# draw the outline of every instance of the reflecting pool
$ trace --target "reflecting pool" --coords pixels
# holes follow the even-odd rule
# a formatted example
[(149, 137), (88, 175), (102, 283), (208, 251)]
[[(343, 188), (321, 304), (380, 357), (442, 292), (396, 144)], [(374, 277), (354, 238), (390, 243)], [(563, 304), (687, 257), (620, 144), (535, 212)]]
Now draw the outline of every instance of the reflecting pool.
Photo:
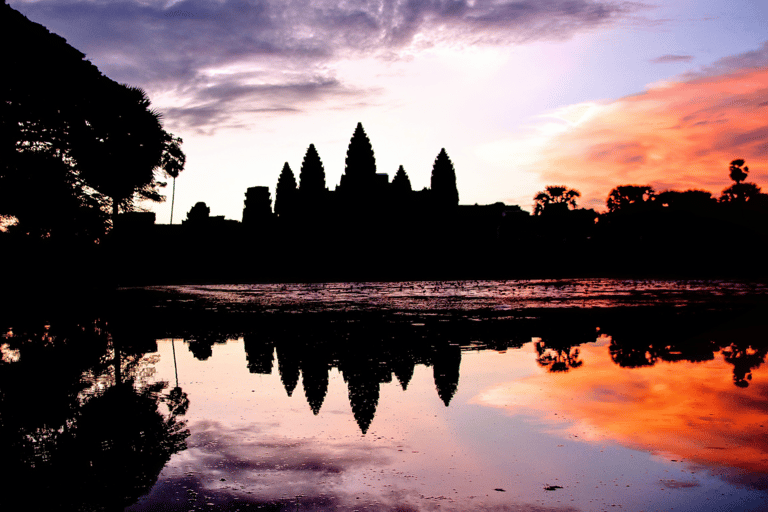
[(0, 368), (0, 413), (5, 500), (16, 494), (52, 509), (369, 511), (768, 510), (768, 400), (766, 288), (755, 283), (591, 280), (430, 283), (367, 283), (159, 287), (121, 290), (104, 308), (73, 313), (3, 317)]

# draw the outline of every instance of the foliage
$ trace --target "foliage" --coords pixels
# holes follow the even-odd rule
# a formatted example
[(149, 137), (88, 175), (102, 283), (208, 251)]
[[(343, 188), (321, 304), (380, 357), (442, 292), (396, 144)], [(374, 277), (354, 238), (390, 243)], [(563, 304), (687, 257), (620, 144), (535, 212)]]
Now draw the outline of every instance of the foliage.
[(608, 196), (607, 203), (608, 210), (612, 213), (620, 211), (630, 211), (648, 205), (655, 198), (655, 192), (651, 186), (628, 185), (623, 185), (612, 189)]
[(435, 205), (444, 207), (456, 206), (459, 202), (459, 196), (456, 181), (455, 171), (452, 163), (444, 148), (442, 148), (433, 165), (431, 180), (431, 188), (433, 201)]
[[(118, 203), (132, 208), (134, 196), (155, 200), (162, 200), (157, 173), (162, 172), (175, 178), (184, 168), (184, 155), (180, 148), (181, 139), (168, 134), (161, 127), (159, 114), (149, 109), (149, 101), (144, 91), (117, 83), (104, 76), (77, 50), (68, 45), (64, 39), (50, 32), (4, 4), (0, 24), (1, 42), (6, 49), (24, 41), (24, 51), (4, 52), (2, 58), (5, 75), (0, 87), (3, 97), (0, 107), (2, 165), (0, 175), (5, 192), (0, 200), (0, 215), (17, 217), (19, 231), (40, 236), (56, 236), (67, 231), (53, 226), (58, 218), (85, 224), (72, 227), (69, 232), (95, 240), (106, 230), (106, 217), (96, 210), (111, 206), (114, 215)], [(35, 189), (24, 187), (30, 176), (35, 176), (44, 191), (43, 197), (37, 196)], [(35, 217), (19, 205), (24, 201), (35, 204), (42, 212)]]
[(754, 200), (762, 195), (760, 187), (753, 183), (736, 183), (722, 191), (720, 202), (727, 203), (746, 203)]
[(210, 214), (210, 207), (207, 206), (205, 202), (198, 202), (193, 206), (187, 214), (187, 221), (195, 223), (196, 222), (205, 222), (209, 218)]
[(569, 189), (565, 186), (547, 186), (544, 191), (538, 193), (534, 198), (535, 203), (534, 212), (535, 215), (540, 215), (545, 212), (554, 212), (567, 211), (569, 206), (573, 210), (577, 207), (576, 198), (582, 194), (574, 189)]
[(111, 199), (113, 216), (117, 213), (118, 206), (131, 210), (136, 198), (158, 201), (165, 199), (158, 190), (166, 184), (157, 180), (157, 173), (162, 169), (168, 176), (175, 177), (183, 169), (184, 157), (179, 146), (181, 140), (164, 131), (160, 122), (160, 114), (150, 109), (150, 100), (142, 89), (112, 83), (105, 87), (104, 96), (92, 101), (90, 119), (80, 120), (71, 127), (72, 148), (71, 152), (77, 171), (89, 186)]
[(71, 168), (59, 158), (47, 151), (12, 152), (4, 161), (4, 165), (0, 172), (0, 214), (15, 218), (17, 222), (9, 231), (39, 238), (93, 240), (97, 239), (104, 233), (106, 216), (100, 209), (97, 199), (86, 191), (81, 181), (71, 172)]
[(654, 201), (661, 206), (675, 210), (698, 211), (702, 211), (712, 207), (716, 202), (711, 193), (707, 191), (699, 190), (689, 190), (685, 191), (667, 190), (656, 195)]
[(731, 162), (729, 168), (729, 172), (730, 178), (738, 184), (745, 180), (749, 171), (748, 167), (744, 166), (745, 162), (743, 159), (736, 159)]

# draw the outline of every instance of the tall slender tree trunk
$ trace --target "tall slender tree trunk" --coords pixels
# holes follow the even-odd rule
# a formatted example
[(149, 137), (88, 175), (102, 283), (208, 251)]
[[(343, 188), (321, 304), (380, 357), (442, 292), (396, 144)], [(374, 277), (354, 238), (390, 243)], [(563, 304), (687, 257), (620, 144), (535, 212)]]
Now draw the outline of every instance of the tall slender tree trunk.
[(173, 177), (172, 196), (171, 208), (170, 219), (170, 224), (173, 224), (173, 214), (175, 198), (175, 185), (176, 179), (177, 178)]

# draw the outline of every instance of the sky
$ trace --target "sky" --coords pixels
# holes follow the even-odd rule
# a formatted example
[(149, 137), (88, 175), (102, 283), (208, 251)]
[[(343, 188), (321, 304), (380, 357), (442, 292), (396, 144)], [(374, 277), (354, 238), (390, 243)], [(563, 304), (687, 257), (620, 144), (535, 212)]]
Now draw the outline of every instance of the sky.
[[(531, 212), (534, 195), (548, 185), (565, 185), (581, 192), (579, 206), (605, 211), (605, 198), (617, 185), (652, 185), (656, 191), (702, 189), (717, 195), (730, 184), (727, 164), (738, 157), (746, 160), (751, 181), (768, 190), (768, 3), (763, 0), (662, 0), (651, 2), (588, 0), (181, 0), (6, 0), (14, 8), (63, 37), (112, 80), (146, 89), (167, 130), (183, 138), (188, 165), (177, 181), (173, 223), (179, 223), (196, 202), (204, 201), (215, 215), (241, 220), (245, 190), (253, 186), (269, 186), (274, 201), (276, 182), (285, 161), (298, 177), (306, 147), (314, 143), (325, 166), (327, 187), (334, 190), (343, 172), (346, 150), (357, 122), (362, 123), (374, 149), (378, 172), (393, 175), (403, 165), (415, 189), (429, 187), (432, 164), (443, 147), (454, 163), (461, 204), (514, 203)], [(156, 212), (159, 224), (170, 221), (170, 185), (166, 203), (145, 206)]]

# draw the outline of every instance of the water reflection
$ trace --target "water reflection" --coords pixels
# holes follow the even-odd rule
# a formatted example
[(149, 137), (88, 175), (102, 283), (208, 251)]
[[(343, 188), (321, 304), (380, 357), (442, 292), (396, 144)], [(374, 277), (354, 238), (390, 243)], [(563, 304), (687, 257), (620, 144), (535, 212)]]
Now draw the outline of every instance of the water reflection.
[(184, 449), (189, 432), (182, 418), (189, 405), (188, 397), (179, 386), (168, 391), (166, 382), (152, 382), (152, 358), (144, 357), (143, 349), (120, 343), (121, 335), (112, 336), (105, 322), (99, 320), (86, 323), (53, 322), (49, 325), (16, 325), (1, 338), (3, 357), (0, 363), (0, 450), (3, 454), (3, 485), (14, 494), (4, 492), (0, 500), (18, 504), (19, 496), (33, 497), (35, 505), (44, 509), (67, 510), (95, 510), (120, 509), (134, 502), (151, 489), (171, 455)]
[[(591, 510), (623, 503), (628, 509), (657, 508), (668, 500), (689, 510), (709, 499), (722, 505), (718, 484), (741, 499), (764, 500), (767, 469), (768, 384), (762, 366), (768, 352), (765, 310), (760, 301), (713, 304), (681, 297), (653, 308), (500, 308), (490, 304), (490, 288), (465, 285), (461, 294), (485, 297), (468, 305), (445, 294), (446, 285), (432, 292), (440, 297), (419, 303), (416, 291), (381, 284), (370, 296), (350, 285), (344, 293), (358, 296), (323, 311), (318, 302), (294, 304), (239, 289), (230, 304), (221, 289), (175, 295), (163, 292), (87, 321), (14, 322), (0, 341), (0, 420), (5, 482), (25, 493), (46, 491), (42, 500), (47, 508), (182, 510), (205, 506), (235, 510), (246, 505), (275, 510)], [(606, 489), (596, 475), (615, 474), (621, 467), (621, 487)], [(328, 287), (312, 286), (303, 291), (305, 302), (326, 296)], [(658, 460), (684, 461), (685, 476), (674, 475)], [(547, 292), (560, 298), (583, 285), (565, 285)], [(628, 447), (639, 452), (602, 454), (609, 446)], [(642, 293), (664, 294), (650, 284)], [(643, 461), (638, 453), (664, 454)], [(762, 493), (746, 496), (739, 488)], [(679, 493), (668, 498), (660, 489)]]
[(276, 354), (278, 374), (288, 397), (292, 397), (300, 380), (308, 405), (315, 415), (319, 414), (327, 392), (330, 372), (337, 368), (347, 385), (350, 405), (361, 432), (365, 434), (374, 418), (380, 395), (380, 384), (389, 383), (396, 377), (405, 391), (417, 365), (433, 366), (435, 388), (440, 398), (447, 407), (458, 387), (461, 352), (459, 345), (427, 335), (420, 337), (407, 335), (402, 339), (394, 340), (395, 332), (401, 333), (404, 326), (366, 322), (361, 322), (346, 332), (340, 332), (337, 325), (324, 323), (287, 330), (287, 324), (277, 330), (279, 339), (275, 340), (266, 330), (243, 336), (246, 363), (250, 372), (267, 375), (272, 373)]
[[(719, 469), (735, 468), (764, 474), (758, 478), (760, 488), (768, 483), (768, 435), (768, 381), (754, 382), (750, 393), (734, 384), (727, 374), (732, 373), (730, 352), (723, 350), (704, 363), (680, 360), (626, 370), (613, 363), (606, 353), (614, 354), (614, 344), (606, 336), (600, 343), (583, 347), (582, 356), (588, 371), (564, 374), (555, 379), (540, 375), (498, 385), (485, 391), (478, 399), (483, 404), (502, 408), (515, 415), (523, 410), (550, 417), (552, 411), (557, 411), (559, 417), (551, 422), (550, 427), (565, 437), (578, 437), (585, 441), (604, 443), (606, 439), (612, 439), (624, 445)], [(737, 473), (728, 473), (731, 479)]]

